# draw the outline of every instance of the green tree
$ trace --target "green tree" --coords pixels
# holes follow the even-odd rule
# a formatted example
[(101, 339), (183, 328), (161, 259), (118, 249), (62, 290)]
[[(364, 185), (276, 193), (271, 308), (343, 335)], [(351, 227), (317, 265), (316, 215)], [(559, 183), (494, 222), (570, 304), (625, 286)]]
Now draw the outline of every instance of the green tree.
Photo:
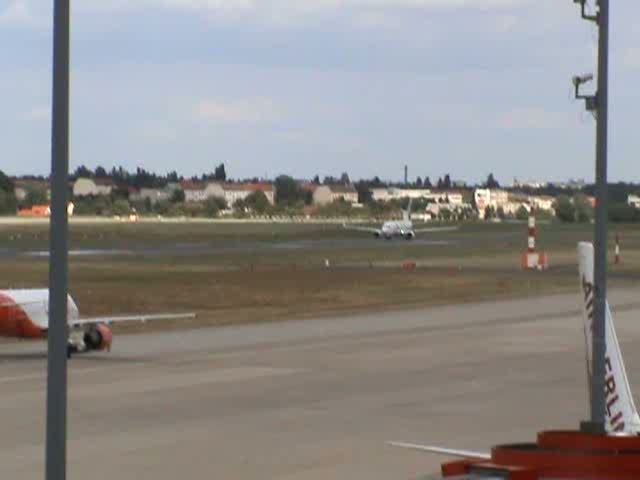
[(518, 220), (525, 221), (527, 220), (529, 216), (529, 212), (528, 211), (522, 204), (516, 212), (516, 219)]
[(215, 218), (219, 216), (221, 210), (228, 208), (225, 200), (218, 197), (208, 197), (205, 201), (203, 205), (203, 212), (205, 216), (211, 218)]
[(238, 215), (244, 216), (249, 208), (247, 204), (245, 199), (238, 199), (233, 203), (232, 207), (235, 213)]
[(215, 180), (220, 181), (226, 181), (227, 177), (226, 171), (224, 163), (221, 163), (220, 165), (215, 168), (214, 176)]
[(160, 200), (153, 205), (153, 210), (156, 214), (161, 215), (167, 215), (169, 212), (171, 205), (172, 204), (168, 201), (164, 200)]
[(496, 211), (494, 207), (490, 205), (485, 208), (484, 216), (485, 220), (489, 220), (495, 218), (496, 216)]
[(626, 203), (613, 203), (609, 205), (608, 217), (611, 222), (620, 223), (627, 223), (636, 222), (640, 221), (640, 209), (635, 208), (631, 206)]
[(84, 165), (79, 165), (75, 170), (72, 175), (72, 177), (77, 178), (93, 178), (94, 174), (95, 173)]
[(245, 200), (245, 204), (249, 209), (258, 214), (264, 214), (270, 207), (270, 203), (265, 193), (260, 190), (251, 193)]
[(185, 194), (183, 190), (179, 188), (174, 190), (171, 196), (170, 201), (172, 203), (181, 203), (185, 201)]
[(4, 190), (0, 189), (0, 215), (16, 215), (17, 208), (15, 196), (12, 192), (8, 192)]
[(0, 191), (13, 194), (15, 190), (15, 186), (13, 181), (1, 170), (0, 171)]
[(151, 200), (148, 197), (143, 199), (133, 201), (129, 201), (132, 209), (135, 209), (136, 212), (140, 214), (146, 214), (151, 213), (153, 209)]
[(485, 187), (491, 189), (496, 189), (500, 188), (500, 185), (493, 175), (493, 173), (489, 173), (487, 180), (485, 183)]
[(108, 196), (100, 196), (94, 197), (91, 196), (87, 197), (75, 198), (75, 213), (78, 215), (111, 215), (113, 210), (113, 206), (111, 198)]
[(452, 213), (449, 209), (445, 208), (443, 209), (441, 209), (439, 213), (440, 218), (444, 221), (450, 221), (452, 218)]
[(585, 223), (590, 222), (593, 218), (593, 208), (586, 195), (582, 194), (578, 194), (574, 196), (573, 201), (576, 216), (576, 220), (581, 223)]
[(35, 205), (44, 205), (49, 202), (46, 191), (38, 188), (28, 187), (26, 195), (24, 201), (24, 205), (26, 208), (30, 208)]
[(576, 211), (575, 207), (568, 196), (564, 195), (560, 195), (556, 200), (554, 207), (556, 212), (556, 216), (560, 221), (570, 223), (575, 222), (576, 218)]
[(130, 212), (130, 205), (128, 201), (123, 199), (118, 199), (120, 200), (115, 200), (112, 206), (112, 211), (114, 215), (127, 216)]
[(292, 177), (284, 175), (278, 176), (275, 181), (276, 201), (279, 204), (289, 206), (293, 206), (304, 200), (304, 191)]
[(321, 207), (319, 211), (320, 215), (324, 217), (347, 217), (351, 215), (352, 211), (352, 205), (341, 198)]

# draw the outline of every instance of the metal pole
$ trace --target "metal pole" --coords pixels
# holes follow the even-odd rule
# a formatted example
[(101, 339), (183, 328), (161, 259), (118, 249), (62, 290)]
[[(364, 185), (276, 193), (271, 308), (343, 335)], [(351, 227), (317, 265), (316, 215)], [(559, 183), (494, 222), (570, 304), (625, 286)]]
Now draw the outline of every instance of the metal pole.
[(67, 312), (68, 270), (68, 236), (67, 199), (69, 158), (69, 69), (70, 17), (69, 0), (54, 0), (53, 51), (52, 141), (50, 246), (49, 299), (48, 364), (47, 391), (46, 450), (46, 480), (66, 480), (66, 423), (67, 401), (67, 349), (68, 335)]
[(605, 323), (607, 291), (607, 181), (608, 127), (608, 72), (609, 34), (609, 0), (599, 0), (599, 12), (598, 16), (599, 32), (597, 118), (596, 179), (595, 243), (594, 248), (595, 257), (594, 272), (595, 296), (593, 334), (593, 375), (591, 387), (591, 420), (595, 429), (605, 432), (605, 363), (606, 359), (605, 342)]

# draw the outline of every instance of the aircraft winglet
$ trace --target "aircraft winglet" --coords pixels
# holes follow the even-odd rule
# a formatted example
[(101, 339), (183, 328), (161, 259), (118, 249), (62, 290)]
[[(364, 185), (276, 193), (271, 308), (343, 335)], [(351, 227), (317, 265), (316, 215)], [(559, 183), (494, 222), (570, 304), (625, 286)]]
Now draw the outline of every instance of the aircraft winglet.
[[(640, 419), (633, 398), (614, 325), (610, 307), (607, 300), (605, 321), (606, 365), (606, 375), (605, 379), (606, 399), (605, 411), (607, 432), (640, 434)], [(586, 362), (588, 381), (590, 386), (592, 377), (592, 336), (594, 308), (594, 253), (593, 244), (586, 242), (579, 242), (578, 247), (579, 270), (580, 276), (580, 286), (582, 294), (583, 316), (583, 324), (586, 348)]]
[(423, 445), (401, 442), (390, 441), (386, 443), (391, 446), (407, 449), (415, 450), (437, 454), (465, 458), (469, 458), (487, 460), (491, 460), (491, 454), (483, 452), (479, 452), (466, 450), (452, 449), (434, 446)]

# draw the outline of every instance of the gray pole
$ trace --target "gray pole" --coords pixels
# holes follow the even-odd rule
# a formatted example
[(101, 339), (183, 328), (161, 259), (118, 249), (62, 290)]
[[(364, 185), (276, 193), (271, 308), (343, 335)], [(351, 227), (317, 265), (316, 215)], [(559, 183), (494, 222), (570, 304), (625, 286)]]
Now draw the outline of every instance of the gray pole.
[(49, 307), (48, 358), (46, 441), (46, 480), (66, 480), (66, 423), (67, 401), (67, 355), (68, 327), (67, 323), (68, 255), (67, 183), (68, 179), (69, 158), (69, 27), (70, 19), (69, 0), (54, 0), (53, 51), (52, 141), (51, 205), (50, 238)]
[(597, 112), (596, 192), (595, 235), (594, 251), (595, 255), (594, 273), (595, 295), (593, 339), (593, 375), (591, 387), (591, 420), (594, 427), (603, 432), (605, 428), (605, 325), (607, 290), (607, 167), (608, 141), (608, 73), (609, 33), (609, 0), (599, 0), (599, 12), (598, 16), (599, 34)]

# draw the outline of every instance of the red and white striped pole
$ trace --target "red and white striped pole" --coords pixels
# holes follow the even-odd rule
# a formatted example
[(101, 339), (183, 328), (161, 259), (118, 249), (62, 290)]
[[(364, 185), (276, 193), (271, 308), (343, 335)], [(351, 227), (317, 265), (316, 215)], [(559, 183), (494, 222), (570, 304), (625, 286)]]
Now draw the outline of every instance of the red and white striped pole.
[(536, 249), (536, 221), (533, 208), (530, 211), (528, 223), (528, 253), (535, 253)]
[(615, 240), (615, 264), (617, 265), (621, 263), (620, 252), (620, 240), (619, 235), (620, 234), (616, 233)]

